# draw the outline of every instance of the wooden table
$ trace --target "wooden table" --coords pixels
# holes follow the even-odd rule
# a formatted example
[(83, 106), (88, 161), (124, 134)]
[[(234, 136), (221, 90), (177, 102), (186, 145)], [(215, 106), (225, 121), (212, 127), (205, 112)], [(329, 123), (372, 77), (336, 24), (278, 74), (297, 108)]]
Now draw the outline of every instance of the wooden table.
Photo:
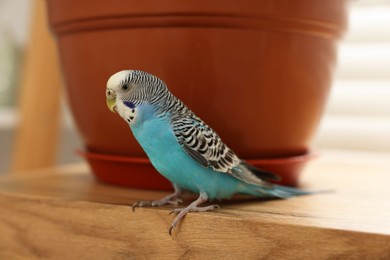
[(164, 192), (128, 189), (105, 185), (94, 180), (85, 164), (80, 164), (0, 177), (0, 259), (48, 258), (55, 259), (114, 259), (143, 258), (228, 258), (312, 259), (348, 258), (363, 259), (390, 259), (390, 154), (377, 154), (328, 151), (307, 167), (302, 179), (302, 187), (313, 190), (336, 189), (333, 193), (312, 195), (286, 200), (265, 201), (238, 199), (221, 203), (222, 209), (212, 212), (188, 214), (171, 238), (168, 234), (168, 228), (174, 216), (167, 215), (172, 207), (140, 208), (133, 213), (129, 205), (140, 199), (156, 199), (164, 196)]

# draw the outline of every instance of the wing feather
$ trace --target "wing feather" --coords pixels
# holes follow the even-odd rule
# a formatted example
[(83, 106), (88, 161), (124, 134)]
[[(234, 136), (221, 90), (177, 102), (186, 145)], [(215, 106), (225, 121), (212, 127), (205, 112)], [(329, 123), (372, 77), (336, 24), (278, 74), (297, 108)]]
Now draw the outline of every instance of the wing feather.
[[(252, 166), (248, 168), (248, 164), (239, 159), (237, 155), (226, 145), (222, 141), (215, 131), (214, 131), (199, 118), (193, 114), (190, 115), (177, 117), (172, 118), (172, 122), (173, 131), (178, 141), (185, 151), (189, 155), (200, 164), (205, 167), (210, 167), (217, 172), (226, 173), (245, 182), (257, 185), (267, 185), (267, 183), (262, 180), (271, 179), (277, 179), (278, 177), (272, 173), (264, 172), (264, 179), (261, 174), (262, 170), (257, 169)], [(256, 169), (255, 173), (252, 169)]]

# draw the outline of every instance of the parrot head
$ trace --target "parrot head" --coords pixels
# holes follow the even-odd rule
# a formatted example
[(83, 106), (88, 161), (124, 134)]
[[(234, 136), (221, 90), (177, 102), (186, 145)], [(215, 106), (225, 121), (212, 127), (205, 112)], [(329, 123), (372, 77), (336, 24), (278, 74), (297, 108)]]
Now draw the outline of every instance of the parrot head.
[(113, 112), (117, 111), (118, 102), (126, 104), (128, 107), (133, 108), (135, 106), (144, 102), (150, 102), (154, 98), (158, 97), (164, 90), (167, 90), (165, 83), (157, 77), (146, 72), (137, 70), (123, 70), (112, 75), (107, 82), (106, 93), (106, 103), (109, 109)]

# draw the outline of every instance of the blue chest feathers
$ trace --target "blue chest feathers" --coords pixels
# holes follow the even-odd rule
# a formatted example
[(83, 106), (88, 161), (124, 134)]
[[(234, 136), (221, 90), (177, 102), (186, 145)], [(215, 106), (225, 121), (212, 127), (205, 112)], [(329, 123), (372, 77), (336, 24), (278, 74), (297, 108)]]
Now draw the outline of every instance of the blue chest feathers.
[(135, 137), (146, 153), (154, 166), (159, 172), (169, 179), (174, 176), (168, 176), (170, 171), (169, 166), (171, 163), (172, 155), (179, 152), (182, 148), (177, 142), (172, 130), (168, 116), (161, 118), (155, 116), (153, 107), (149, 105), (142, 105), (136, 108), (137, 114), (137, 119), (134, 124), (130, 124), (131, 129)]
[(137, 119), (130, 126), (135, 137), (145, 151), (154, 167), (164, 176), (172, 182), (183, 188), (196, 193), (202, 191), (207, 192), (210, 198), (223, 198), (230, 197), (237, 189), (240, 184), (236, 179), (227, 174), (216, 172), (210, 167), (204, 167), (187, 154), (178, 142), (173, 132), (170, 121), (169, 115), (162, 118), (155, 117), (153, 107), (149, 105), (143, 105), (136, 108)]

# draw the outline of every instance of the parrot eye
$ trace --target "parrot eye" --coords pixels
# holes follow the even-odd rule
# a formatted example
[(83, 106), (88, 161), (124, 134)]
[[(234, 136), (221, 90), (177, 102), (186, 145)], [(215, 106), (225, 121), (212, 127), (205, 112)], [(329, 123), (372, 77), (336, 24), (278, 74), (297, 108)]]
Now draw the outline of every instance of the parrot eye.
[(126, 84), (124, 85), (122, 85), (122, 90), (128, 90), (128, 85)]

